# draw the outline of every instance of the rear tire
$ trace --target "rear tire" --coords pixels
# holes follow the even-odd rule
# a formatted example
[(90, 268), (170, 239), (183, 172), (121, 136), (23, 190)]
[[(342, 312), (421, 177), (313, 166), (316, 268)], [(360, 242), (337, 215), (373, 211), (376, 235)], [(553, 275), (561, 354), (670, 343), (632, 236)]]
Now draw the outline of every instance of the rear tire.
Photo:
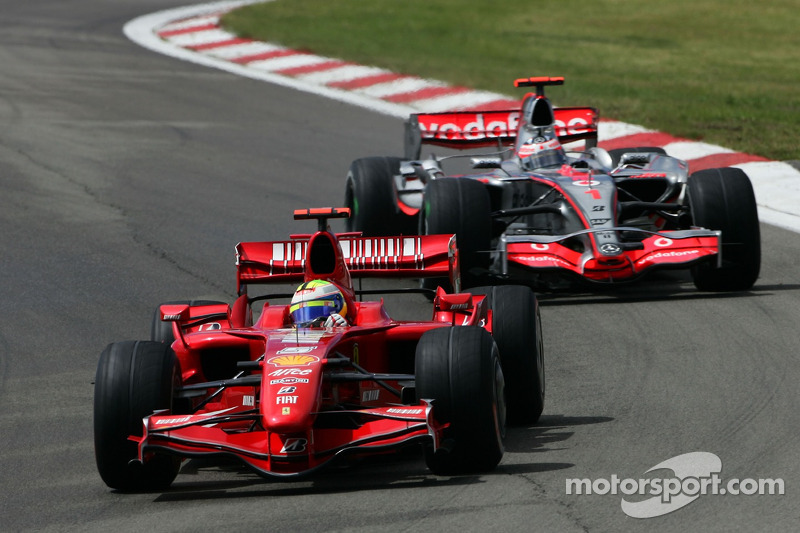
[[(428, 182), (425, 191), (422, 218), (422, 234), (456, 234), (459, 256), (462, 287), (474, 286), (490, 266), (491, 226), (491, 207), (489, 195), (484, 184), (476, 180), (468, 178), (441, 178)], [(447, 280), (436, 278), (425, 278), (422, 287), (435, 289), (439, 284), (449, 292), (452, 288)]]
[(433, 399), (433, 414), (438, 422), (450, 425), (443, 431), (443, 449), (436, 451), (429, 449), (426, 454), (426, 463), (435, 474), (446, 475), (486, 471), (495, 467), (502, 458), (505, 420), (504, 380), (496, 345), (488, 332), (479, 327), (466, 326), (437, 328), (426, 332), (419, 341), (416, 352), (416, 389), (418, 399)]
[(175, 478), (180, 468), (181, 461), (178, 457), (162, 454), (155, 454), (144, 464), (132, 461), (138, 458), (138, 444), (128, 439), (130, 435), (142, 436), (143, 430), (143, 418), (160, 409), (172, 409), (173, 388), (180, 381), (180, 371), (176, 357), (169, 345), (150, 341), (125, 341), (111, 344), (102, 352), (96, 373), (94, 403), (94, 434), (96, 462), (101, 478), (109, 487), (122, 491), (152, 491), (166, 489)]
[(759, 276), (761, 259), (760, 232), (757, 208), (754, 192), (748, 176), (739, 168), (719, 168), (699, 171), (691, 175), (688, 182), (688, 194), (694, 225), (722, 232), (722, 266), (718, 269), (715, 264), (707, 263), (699, 264), (692, 269), (693, 280), (698, 289), (706, 291), (738, 291), (750, 289)]
[(486, 296), (488, 307), (492, 312), (492, 337), (497, 345), (505, 379), (505, 385), (508, 419), (509, 424), (532, 424), (538, 421), (544, 409), (545, 395), (545, 367), (541, 320), (537, 299), (530, 287), (506, 285), (505, 286), (481, 287), (469, 290), (473, 294)]
[(351, 165), (346, 179), (345, 206), (351, 209), (351, 215), (346, 223), (347, 231), (360, 231), (366, 237), (379, 236), (412, 235), (417, 233), (418, 221), (418, 214), (409, 215), (400, 209), (394, 177), (400, 173), (400, 157), (368, 157), (355, 160)]

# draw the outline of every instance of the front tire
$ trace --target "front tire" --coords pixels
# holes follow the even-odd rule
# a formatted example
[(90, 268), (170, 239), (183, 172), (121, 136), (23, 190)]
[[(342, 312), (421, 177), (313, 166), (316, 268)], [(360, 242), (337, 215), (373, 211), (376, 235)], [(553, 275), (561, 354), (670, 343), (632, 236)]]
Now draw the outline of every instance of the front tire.
[(698, 289), (708, 291), (738, 291), (751, 289), (759, 275), (761, 258), (760, 232), (757, 208), (754, 192), (748, 176), (739, 168), (719, 168), (699, 171), (691, 175), (688, 182), (688, 194), (694, 225), (722, 232), (722, 268), (710, 263), (699, 264), (692, 269), (693, 280)]
[(176, 357), (169, 345), (150, 341), (125, 341), (111, 344), (102, 352), (96, 373), (94, 403), (94, 434), (96, 462), (101, 478), (109, 487), (122, 491), (152, 491), (167, 488), (176, 477), (180, 467), (180, 458), (157, 453), (144, 464), (133, 462), (138, 456), (137, 443), (128, 439), (130, 435), (141, 436), (143, 432), (143, 418), (160, 409), (172, 409), (173, 388), (180, 381), (180, 371)]
[(416, 352), (416, 389), (418, 399), (433, 399), (433, 413), (438, 422), (450, 425), (444, 430), (442, 450), (427, 450), (426, 463), (435, 474), (446, 475), (486, 471), (495, 467), (502, 458), (505, 421), (504, 380), (496, 346), (489, 332), (477, 327), (466, 326), (439, 328), (426, 332), (419, 341)]
[(368, 157), (355, 160), (351, 165), (346, 180), (345, 204), (351, 211), (351, 215), (346, 224), (347, 231), (360, 231), (366, 237), (379, 236), (416, 235), (418, 223), (418, 213), (409, 214), (401, 209), (397, 196), (394, 176), (399, 175), (401, 159), (397, 157)]
[(486, 302), (492, 313), (492, 336), (497, 345), (505, 379), (505, 384), (508, 418), (509, 424), (532, 424), (538, 421), (544, 409), (545, 395), (545, 366), (541, 319), (537, 298), (529, 287), (506, 285), (471, 289), (470, 293), (486, 295)]

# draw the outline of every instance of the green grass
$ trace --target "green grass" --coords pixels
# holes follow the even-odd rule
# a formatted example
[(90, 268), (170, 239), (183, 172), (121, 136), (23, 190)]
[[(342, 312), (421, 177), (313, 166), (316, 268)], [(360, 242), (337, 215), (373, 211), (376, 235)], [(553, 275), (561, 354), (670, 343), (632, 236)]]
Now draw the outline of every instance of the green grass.
[(766, 0), (760, 3), (741, 0), (671, 0), (663, 3), (650, 0), (510, 0), (495, 2), (478, 0), (281, 0), (244, 7), (225, 16), (222, 24), (234, 33), (328, 56), (520, 97), (524, 91), (513, 88), (512, 79), (536, 75), (564, 76), (567, 84), (547, 91), (556, 105), (589, 105), (599, 108), (602, 116), (640, 125), (677, 135), (779, 160), (800, 159), (800, 6), (796, 0)]

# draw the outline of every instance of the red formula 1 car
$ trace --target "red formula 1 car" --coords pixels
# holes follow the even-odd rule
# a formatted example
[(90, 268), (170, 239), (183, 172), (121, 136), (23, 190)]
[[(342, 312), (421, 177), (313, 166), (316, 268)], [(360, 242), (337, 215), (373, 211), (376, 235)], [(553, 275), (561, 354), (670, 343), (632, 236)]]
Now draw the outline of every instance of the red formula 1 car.
[[(758, 215), (752, 186), (746, 174), (738, 168), (708, 169), (689, 175), (687, 164), (652, 146), (607, 151), (597, 147), (598, 111), (589, 107), (554, 108), (543, 92), (546, 86), (563, 84), (563, 77), (517, 79), (516, 86), (537, 88), (524, 98), (521, 109), (414, 114), (406, 124), (406, 157), (371, 157), (353, 161), (346, 182), (345, 204), (354, 210), (347, 229), (370, 235), (456, 233), (462, 258), (461, 273), (465, 286), (515, 281), (543, 288), (567, 288), (578, 282), (606, 284), (632, 281), (660, 268), (691, 268), (695, 285), (702, 290), (743, 290), (752, 287), (760, 270), (760, 240)], [(471, 159), (474, 173), (448, 177), (440, 163), (465, 155), (419, 159), (423, 143), (461, 150), (494, 147), (495, 152)], [(563, 145), (582, 140), (586, 144), (582, 151), (564, 149)]]
[[(318, 219), (319, 229), (312, 235), (294, 235), (287, 241), (241, 243), (236, 247), (238, 299), (232, 304), (205, 301), (162, 304), (153, 318), (151, 340), (112, 343), (102, 352), (96, 376), (94, 413), (96, 461), (105, 484), (119, 490), (157, 490), (170, 485), (178, 473), (182, 458), (231, 455), (265, 476), (291, 477), (310, 473), (336, 459), (386, 453), (413, 443), (423, 444), (431, 471), (444, 474), (490, 470), (502, 459), (505, 421), (535, 422), (542, 412), (545, 388), (540, 318), (536, 296), (526, 287), (492, 287), (467, 293), (435, 292), (432, 318), (404, 323), (389, 318), (382, 301), (362, 301), (365, 291), (354, 291), (351, 277), (448, 276), (452, 285), (458, 287), (458, 255), (453, 235), (365, 238), (357, 234), (332, 234), (326, 219), (350, 215), (346, 208), (295, 211), (295, 219)], [(258, 283), (303, 283), (296, 294), (248, 296), (248, 288)], [(336, 312), (322, 326), (316, 321), (298, 323), (299, 318), (335, 305)], [(252, 303), (292, 296), (291, 305), (265, 302), (259, 317), (253, 321)], [(303, 299), (311, 286), (332, 289), (320, 299)]]

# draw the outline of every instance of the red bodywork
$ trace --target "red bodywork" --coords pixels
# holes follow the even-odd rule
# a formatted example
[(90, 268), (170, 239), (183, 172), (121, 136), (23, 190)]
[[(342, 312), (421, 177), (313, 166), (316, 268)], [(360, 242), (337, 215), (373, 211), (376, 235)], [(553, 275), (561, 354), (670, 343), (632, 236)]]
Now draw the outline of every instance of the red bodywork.
[[(434, 406), (414, 396), (414, 356), (416, 343), (425, 331), (444, 326), (490, 324), (490, 316), (483, 306), (483, 297), (466, 293), (446, 295), (440, 288), (435, 298), (432, 318), (415, 322), (393, 321), (384, 308), (383, 301), (357, 301), (351, 277), (449, 276), (458, 287), (457, 255), (454, 235), (364, 238), (351, 234), (335, 235), (326, 228), (326, 218), (346, 216), (347, 210), (325, 209), (295, 212), (295, 218), (319, 218), (321, 229), (312, 235), (296, 235), (287, 241), (242, 243), (236, 246), (238, 299), (232, 306), (218, 304), (197, 306), (161, 305), (161, 320), (172, 322), (176, 340), (172, 345), (182, 369), (176, 409), (171, 412), (159, 412), (145, 418), (143, 437), (130, 437), (139, 441), (139, 459), (146, 462), (152, 452), (167, 452), (186, 457), (224, 454), (235, 456), (263, 475), (290, 476), (308, 473), (342, 455), (383, 453), (415, 441), (428, 441), (437, 449), (442, 429), (433, 418)], [(350, 327), (296, 329), (291, 323), (288, 304), (274, 305), (266, 302), (258, 319), (253, 322), (248, 286), (265, 283), (299, 283), (320, 278), (338, 284), (346, 297)]]

